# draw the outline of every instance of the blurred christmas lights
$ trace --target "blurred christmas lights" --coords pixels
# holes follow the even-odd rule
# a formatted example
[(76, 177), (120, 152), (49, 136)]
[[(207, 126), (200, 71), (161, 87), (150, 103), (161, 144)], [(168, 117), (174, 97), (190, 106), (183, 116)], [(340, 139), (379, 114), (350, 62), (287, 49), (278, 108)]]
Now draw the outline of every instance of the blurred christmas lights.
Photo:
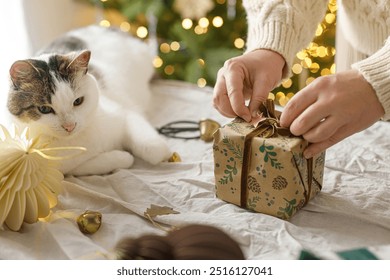
[[(313, 81), (316, 77), (333, 74), (337, 71), (334, 59), (336, 52), (334, 45), (334, 39), (337, 9), (336, 0), (330, 0), (327, 12), (323, 20), (317, 27), (313, 41), (304, 49), (298, 52), (291, 69), (293, 76), (282, 82), (280, 86), (270, 93), (269, 97), (275, 99), (277, 104), (284, 106), (294, 95), (299, 90)], [(171, 39), (158, 37), (158, 54), (153, 61), (153, 65), (162, 74), (169, 78), (176, 78), (181, 71), (191, 71), (191, 75), (198, 75), (197, 79), (191, 78), (199, 87), (203, 87), (213, 82), (207, 75), (215, 76), (218, 68), (222, 66), (223, 62), (215, 60), (213, 56), (202, 55), (200, 50), (197, 57), (191, 57), (193, 64), (184, 64), (182, 53), (189, 51), (193, 47), (173, 37)], [(184, 16), (177, 19), (178, 23), (174, 32), (183, 34), (192, 40), (205, 40), (205, 35), (214, 34), (215, 30), (227, 28), (226, 34), (232, 33), (233, 37), (230, 42), (226, 41), (226, 47), (242, 52), (245, 48), (244, 32), (238, 33), (226, 26), (226, 21), (233, 21), (242, 22), (244, 28), (246, 21), (245, 17), (239, 17), (229, 18), (226, 13), (218, 15), (210, 11), (211, 7), (217, 8), (222, 7), (231, 8), (236, 1), (216, 0), (207, 0), (209, 6), (208, 11), (198, 12), (195, 17)], [(112, 5), (110, 9), (104, 9), (104, 19), (99, 22), (100, 25), (107, 27), (118, 25), (123, 32), (128, 32), (143, 40), (148, 40), (151, 32), (147, 14), (140, 14), (130, 20), (117, 11), (113, 12)], [(185, 1), (176, 2), (176, 12), (180, 15), (191, 15), (188, 5), (184, 5)], [(119, 0), (100, 0), (105, 8), (110, 2), (119, 10), (120, 5), (126, 5)], [(159, 17), (170, 17), (175, 16), (170, 10), (170, 14), (160, 14)], [(144, 1), (145, 5), (151, 5), (157, 1)], [(175, 63), (175, 55), (180, 53), (179, 60)], [(202, 48), (209, 48), (201, 43)], [(222, 65), (214, 65), (217, 61)], [(188, 77), (188, 75), (181, 75), (181, 77)], [(214, 70), (210, 72), (207, 67)], [(198, 70), (194, 70), (196, 66)], [(181, 31), (176, 28), (181, 28)]]

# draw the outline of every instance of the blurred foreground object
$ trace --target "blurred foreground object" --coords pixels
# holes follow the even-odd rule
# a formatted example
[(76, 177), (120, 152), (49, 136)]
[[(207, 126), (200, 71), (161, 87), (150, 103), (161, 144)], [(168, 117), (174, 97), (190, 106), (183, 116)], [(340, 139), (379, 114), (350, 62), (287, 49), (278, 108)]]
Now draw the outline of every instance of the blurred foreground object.
[(128, 238), (122, 240), (117, 244), (116, 251), (118, 259), (127, 260), (229, 260), (243, 260), (244, 256), (237, 242), (222, 231), (214, 227), (202, 225), (190, 225), (171, 232), (166, 236), (150, 235), (142, 236), (136, 239)]

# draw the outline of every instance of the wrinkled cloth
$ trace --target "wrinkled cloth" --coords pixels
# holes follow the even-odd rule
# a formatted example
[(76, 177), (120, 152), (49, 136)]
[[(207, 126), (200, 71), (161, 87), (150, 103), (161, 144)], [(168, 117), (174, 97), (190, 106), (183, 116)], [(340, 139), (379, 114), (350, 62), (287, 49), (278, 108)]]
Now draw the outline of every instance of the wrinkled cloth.
[[(332, 256), (331, 252), (366, 247), (378, 253), (378, 258), (390, 260), (390, 122), (378, 122), (366, 130), (349, 137), (326, 151), (323, 190), (288, 222), (268, 215), (251, 212), (216, 198), (214, 182), (212, 144), (199, 140), (168, 139), (171, 149), (180, 155), (182, 162), (166, 162), (153, 166), (137, 159), (131, 169), (117, 171), (111, 174), (102, 176), (67, 177), (57, 205), (50, 216), (34, 224), (24, 224), (20, 232), (13, 232), (6, 229), (0, 231), (0, 259), (115, 259), (115, 246), (124, 237), (139, 237), (146, 234), (167, 234), (142, 215), (151, 204), (170, 207), (181, 213), (154, 217), (155, 221), (162, 225), (179, 227), (191, 224), (206, 224), (220, 228), (239, 243), (247, 259), (264, 259), (281, 260), (298, 259), (301, 250)], [(231, 120), (219, 115), (211, 106), (212, 88), (201, 89), (188, 83), (173, 81), (154, 81), (152, 85), (154, 96), (152, 107), (151, 121), (157, 128), (171, 121), (184, 120), (198, 121), (202, 118), (211, 118), (223, 124)], [(80, 232), (75, 219), (86, 210), (99, 211), (103, 215), (101, 228), (94, 235), (86, 235)]]

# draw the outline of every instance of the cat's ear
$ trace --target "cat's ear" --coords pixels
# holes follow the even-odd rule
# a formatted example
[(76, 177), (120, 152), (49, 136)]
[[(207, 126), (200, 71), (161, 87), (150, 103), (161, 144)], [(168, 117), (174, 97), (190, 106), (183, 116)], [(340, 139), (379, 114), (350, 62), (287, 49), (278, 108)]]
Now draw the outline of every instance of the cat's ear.
[(27, 81), (33, 77), (37, 74), (39, 74), (39, 70), (32, 65), (28, 60), (18, 60), (12, 64), (9, 71), (12, 83), (17, 87), (23, 82)]
[(91, 56), (91, 52), (88, 50), (84, 50), (76, 55), (70, 62), (67, 67), (67, 69), (69, 72), (78, 73), (83, 72), (81, 73), (86, 74), (88, 70), (89, 61)]

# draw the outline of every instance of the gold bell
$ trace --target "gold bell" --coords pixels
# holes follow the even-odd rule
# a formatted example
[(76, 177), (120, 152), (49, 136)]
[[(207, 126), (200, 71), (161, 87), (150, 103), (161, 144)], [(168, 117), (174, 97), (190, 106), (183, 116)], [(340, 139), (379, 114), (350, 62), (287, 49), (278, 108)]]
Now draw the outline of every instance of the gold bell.
[(213, 120), (209, 119), (201, 119), (199, 123), (200, 135), (200, 139), (201, 139), (206, 142), (209, 142), (213, 140), (213, 135), (221, 126), (219, 123)]
[(168, 160), (168, 162), (180, 162), (182, 161), (180, 156), (177, 152), (173, 152), (173, 154), (171, 156)]
[(102, 214), (96, 211), (93, 211), (87, 210), (77, 218), (77, 223), (81, 232), (88, 234), (92, 234), (97, 232), (99, 229), (101, 225), (102, 221)]

